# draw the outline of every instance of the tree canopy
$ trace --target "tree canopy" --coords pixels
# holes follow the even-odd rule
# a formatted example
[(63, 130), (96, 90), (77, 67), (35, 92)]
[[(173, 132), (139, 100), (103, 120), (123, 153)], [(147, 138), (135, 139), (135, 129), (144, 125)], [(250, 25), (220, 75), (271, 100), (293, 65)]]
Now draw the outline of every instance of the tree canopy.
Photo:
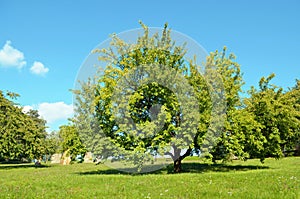
[(266, 157), (274, 157), (278, 158), (282, 156), (284, 151), (288, 151), (295, 148), (296, 143), (299, 139), (300, 122), (299, 101), (299, 90), (297, 89), (298, 81), (296, 87), (289, 91), (284, 92), (282, 88), (270, 84), (270, 82), (276, 75), (272, 74), (266, 78), (262, 77), (259, 83), (259, 89), (252, 88), (249, 92), (250, 98), (245, 101), (246, 105), (247, 105), (246, 110), (254, 114), (254, 118), (260, 125), (260, 136), (262, 141), (261, 145), (262, 151), (255, 150), (251, 151), (251, 157), (259, 158), (262, 160)]
[(41, 158), (45, 151), (44, 143), (46, 136), (45, 126), (46, 122), (40, 118), (38, 112), (35, 110), (31, 110), (26, 113), (23, 112), (21, 107), (17, 105), (6, 97), (15, 98), (19, 95), (7, 91), (6, 95), (0, 90), (0, 143), (0, 159), (5, 160), (28, 160), (36, 158)]
[(70, 124), (71, 125), (64, 125), (60, 126), (60, 129), (58, 133), (59, 134), (60, 142), (59, 144), (60, 148), (60, 152), (64, 153), (71, 158), (71, 161), (75, 161), (77, 155), (81, 155), (81, 157), (84, 157), (86, 152), (86, 148), (85, 147), (82, 143), (78, 134), (78, 130), (77, 132), (75, 126)]

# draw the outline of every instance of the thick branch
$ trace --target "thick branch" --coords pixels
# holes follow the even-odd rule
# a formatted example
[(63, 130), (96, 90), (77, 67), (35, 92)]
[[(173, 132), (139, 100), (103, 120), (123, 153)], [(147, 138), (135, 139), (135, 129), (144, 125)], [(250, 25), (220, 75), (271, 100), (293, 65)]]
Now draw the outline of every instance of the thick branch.
[(166, 152), (165, 155), (170, 155), (173, 161), (174, 161), (175, 157), (171, 152)]
[(185, 157), (189, 156), (192, 150), (192, 149), (190, 146), (189, 149), (181, 156), (179, 157), (182, 161)]

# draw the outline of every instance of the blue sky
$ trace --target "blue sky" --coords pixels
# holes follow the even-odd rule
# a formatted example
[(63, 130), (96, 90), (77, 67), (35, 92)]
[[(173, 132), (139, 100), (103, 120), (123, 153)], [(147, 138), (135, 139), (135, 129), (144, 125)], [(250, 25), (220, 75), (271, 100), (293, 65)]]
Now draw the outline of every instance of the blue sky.
[(0, 0), (0, 17), (1, 21), (0, 36), (0, 90), (17, 92), (22, 96), (17, 100), (22, 106), (35, 107), (47, 119), (50, 130), (57, 129), (59, 125), (68, 123), (66, 119), (72, 115), (72, 95), (69, 91), (73, 86), (79, 68), (92, 49), (107, 38), (112, 33), (117, 33), (139, 27), (138, 21), (141, 20), (150, 27), (162, 27), (164, 23), (168, 22), (170, 27), (191, 37), (199, 43), (209, 52), (222, 49), (226, 45), (229, 51), (235, 53), (243, 71), (246, 89), (252, 85), (256, 86), (260, 78), (274, 72), (276, 76), (272, 83), (288, 88), (294, 86), (296, 78), (300, 79), (300, 4), (298, 0), (232, 1), (201, 0), (187, 1), (91, 1), (31, 1)]

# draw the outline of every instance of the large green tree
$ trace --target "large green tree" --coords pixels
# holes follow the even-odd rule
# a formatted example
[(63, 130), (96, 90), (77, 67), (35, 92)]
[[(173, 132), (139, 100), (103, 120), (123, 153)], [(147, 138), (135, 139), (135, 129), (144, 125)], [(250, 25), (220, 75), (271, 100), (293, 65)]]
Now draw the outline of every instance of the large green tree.
[[(5, 160), (28, 160), (36, 158), (41, 158), (45, 150), (44, 144), (43, 144), (46, 136), (45, 125), (45, 121), (39, 118), (37, 111), (32, 110), (26, 113), (22, 113), (22, 107), (18, 106), (12, 101), (6, 98), (2, 91), (0, 91), (0, 144), (0, 157)], [(14, 98), (16, 98), (18, 95), (11, 93), (7, 93), (7, 96)]]
[[(113, 55), (104, 49), (100, 50), (100, 58), (113, 57), (118, 57), (118, 59), (112, 61), (106, 70), (104, 75), (98, 79), (96, 113), (100, 125), (104, 132), (114, 143), (127, 151), (132, 151), (133, 161), (137, 164), (143, 163), (154, 155), (158, 154), (162, 156), (169, 155), (172, 159), (174, 163), (174, 171), (177, 172), (181, 171), (181, 162), (185, 157), (189, 156), (194, 148), (200, 146), (199, 137), (206, 131), (210, 122), (211, 103), (208, 102), (210, 98), (206, 82), (194, 61), (184, 59), (186, 49), (182, 46), (177, 46), (172, 39), (170, 32), (166, 25), (160, 36), (157, 34), (150, 36), (147, 27), (142, 24), (144, 30), (144, 34), (138, 38), (135, 45), (128, 44), (114, 36), (112, 45), (120, 52), (126, 52)], [(130, 49), (124, 49), (124, 46), (130, 46)]]
[[(160, 38), (157, 34), (151, 37), (148, 33), (148, 28), (143, 25), (144, 35), (140, 36), (135, 45), (127, 44), (116, 36), (113, 36), (111, 44), (117, 50), (103, 49), (97, 50), (100, 60), (109, 61), (103, 75), (99, 77), (96, 86), (96, 91), (90, 90), (95, 96), (91, 97), (95, 105), (95, 116), (100, 127), (105, 136), (111, 139), (113, 143), (127, 151), (133, 151), (135, 159), (140, 154), (137, 162), (143, 162), (146, 154), (154, 155), (158, 153), (162, 155), (170, 155), (174, 162), (174, 170), (178, 173), (181, 169), (181, 161), (193, 151), (198, 150), (205, 145), (208, 152), (213, 146), (208, 145), (217, 142), (216, 135), (222, 135), (222, 120), (220, 116), (225, 114), (226, 110), (221, 100), (212, 100), (212, 98), (225, 98), (229, 106), (228, 113), (240, 104), (238, 93), (242, 84), (241, 77), (238, 64), (234, 62), (234, 55), (226, 57), (225, 50), (221, 53), (212, 53), (208, 58), (204, 74), (200, 74), (198, 65), (191, 59), (188, 63), (184, 58), (186, 50), (183, 46), (176, 46), (170, 35), (170, 31), (166, 25)], [(220, 80), (225, 82), (225, 92), (224, 85), (216, 85)], [(82, 97), (87, 94), (77, 91), (77, 95)], [(213, 123), (221, 123), (213, 128), (208, 127)], [(149, 80), (143, 79), (145, 72)], [(226, 91), (230, 94), (223, 96)], [(217, 67), (218, 74), (214, 73)], [(87, 88), (83, 87), (82, 92)], [(211, 142), (207, 140), (216, 140)], [(122, 158), (124, 154), (120, 153)]]
[[(291, 89), (289, 91), (287, 94), (292, 97), (293, 97), (295, 101), (294, 102), (293, 106), (295, 110), (298, 114), (295, 116), (300, 122), (300, 80), (297, 79), (296, 81), (296, 85)], [(296, 151), (295, 155), (296, 155), (300, 156), (300, 126), (298, 126), (298, 130), (295, 136), (295, 141), (296, 145), (295, 147)]]

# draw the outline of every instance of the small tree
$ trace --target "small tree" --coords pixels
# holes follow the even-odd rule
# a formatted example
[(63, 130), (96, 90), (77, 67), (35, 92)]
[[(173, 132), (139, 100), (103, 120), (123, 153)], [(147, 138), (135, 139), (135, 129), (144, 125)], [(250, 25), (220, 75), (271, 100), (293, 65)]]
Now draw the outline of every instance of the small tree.
[(74, 125), (62, 125), (64, 126), (60, 126), (59, 135), (60, 139), (60, 146), (61, 152), (65, 152), (71, 157), (71, 161), (73, 161), (75, 160), (77, 155), (81, 155), (83, 158), (86, 152), (86, 149), (82, 142), (81, 141)]
[(50, 132), (52, 133), (48, 133), (44, 142), (45, 149), (44, 153), (45, 157), (45, 160), (48, 161), (51, 157), (54, 154), (60, 151), (59, 146), (60, 148), (60, 141), (58, 133), (55, 131)]

